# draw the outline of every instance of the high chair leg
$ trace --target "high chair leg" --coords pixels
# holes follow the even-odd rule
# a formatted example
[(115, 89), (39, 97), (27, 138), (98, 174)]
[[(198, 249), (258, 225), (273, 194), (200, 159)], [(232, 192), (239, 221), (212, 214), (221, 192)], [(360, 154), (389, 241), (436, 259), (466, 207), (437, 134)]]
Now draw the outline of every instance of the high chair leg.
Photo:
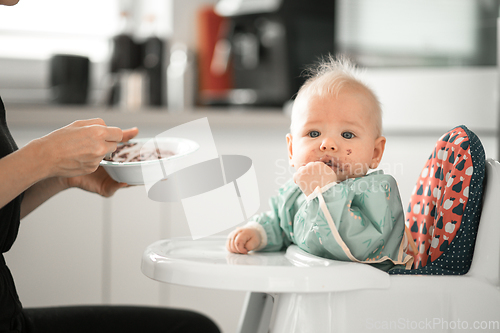
[(272, 315), (274, 302), (273, 298), (271, 295), (264, 293), (252, 292), (248, 292), (246, 296), (245, 302), (238, 327), (238, 333), (268, 333)]

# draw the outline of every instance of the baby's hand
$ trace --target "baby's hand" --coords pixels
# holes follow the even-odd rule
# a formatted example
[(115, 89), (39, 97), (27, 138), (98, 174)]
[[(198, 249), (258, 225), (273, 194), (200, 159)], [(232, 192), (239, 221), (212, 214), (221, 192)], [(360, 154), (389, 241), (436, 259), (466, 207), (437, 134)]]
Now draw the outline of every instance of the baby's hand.
[(226, 246), (227, 250), (233, 253), (239, 253), (246, 254), (250, 251), (256, 249), (260, 245), (261, 241), (261, 237), (258, 231), (254, 229), (250, 228), (238, 228), (229, 234)]
[(298, 185), (306, 196), (308, 196), (313, 192), (315, 188), (319, 186), (320, 188), (330, 183), (337, 181), (337, 176), (335, 172), (328, 166), (322, 162), (310, 162), (307, 164), (299, 168), (293, 177), (294, 182)]

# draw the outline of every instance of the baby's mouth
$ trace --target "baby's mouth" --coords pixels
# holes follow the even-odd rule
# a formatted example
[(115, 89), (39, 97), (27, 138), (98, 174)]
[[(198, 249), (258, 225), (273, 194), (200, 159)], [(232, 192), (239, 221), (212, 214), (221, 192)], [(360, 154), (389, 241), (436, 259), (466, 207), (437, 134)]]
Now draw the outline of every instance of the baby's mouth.
[(332, 161), (331, 160), (329, 161), (323, 161), (323, 163), (324, 163), (328, 166), (332, 168), (333, 168), (334, 165)]
[(320, 157), (320, 162), (322, 162), (324, 163), (331, 168), (332, 168), (332, 170), (336, 172), (338, 171), (342, 172), (342, 165), (337, 158), (336, 158), (329, 156), (325, 156), (321, 158)]

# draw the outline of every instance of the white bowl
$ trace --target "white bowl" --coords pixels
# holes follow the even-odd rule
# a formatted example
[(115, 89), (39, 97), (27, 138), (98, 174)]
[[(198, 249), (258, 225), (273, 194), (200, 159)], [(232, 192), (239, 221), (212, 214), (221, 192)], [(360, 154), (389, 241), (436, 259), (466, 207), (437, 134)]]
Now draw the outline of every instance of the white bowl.
[(100, 164), (115, 181), (122, 182), (132, 185), (144, 185), (143, 172), (143, 167), (153, 167), (168, 160), (181, 158), (196, 151), (200, 146), (195, 142), (187, 139), (170, 137), (156, 137), (152, 138), (133, 139), (126, 143), (135, 143), (144, 144), (154, 139), (159, 148), (171, 151), (175, 154), (166, 158), (136, 162), (118, 162), (102, 160)]

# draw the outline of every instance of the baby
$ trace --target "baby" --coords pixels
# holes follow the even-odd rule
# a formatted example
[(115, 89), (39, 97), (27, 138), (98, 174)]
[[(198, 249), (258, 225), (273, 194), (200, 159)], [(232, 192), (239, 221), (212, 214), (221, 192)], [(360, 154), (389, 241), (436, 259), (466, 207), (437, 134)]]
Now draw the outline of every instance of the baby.
[(382, 136), (381, 108), (377, 98), (371, 90), (356, 78), (355, 67), (346, 59), (336, 59), (329, 57), (312, 70), (309, 78), (300, 89), (293, 105), (290, 132), (286, 137), (290, 165), (296, 169), (293, 179), (287, 182), (271, 200), (272, 211), (255, 216), (243, 227), (237, 229), (230, 234), (227, 243), (227, 249), (234, 253), (247, 253), (251, 251), (279, 251), (293, 243), (309, 253), (331, 259), (369, 263), (383, 270), (388, 270), (399, 264), (410, 267), (413, 258), (404, 254), (405, 241), (404, 236), (404, 214), (396, 182), (392, 176), (386, 175), (380, 170), (367, 174), (369, 170), (377, 168), (384, 152), (386, 138)]

